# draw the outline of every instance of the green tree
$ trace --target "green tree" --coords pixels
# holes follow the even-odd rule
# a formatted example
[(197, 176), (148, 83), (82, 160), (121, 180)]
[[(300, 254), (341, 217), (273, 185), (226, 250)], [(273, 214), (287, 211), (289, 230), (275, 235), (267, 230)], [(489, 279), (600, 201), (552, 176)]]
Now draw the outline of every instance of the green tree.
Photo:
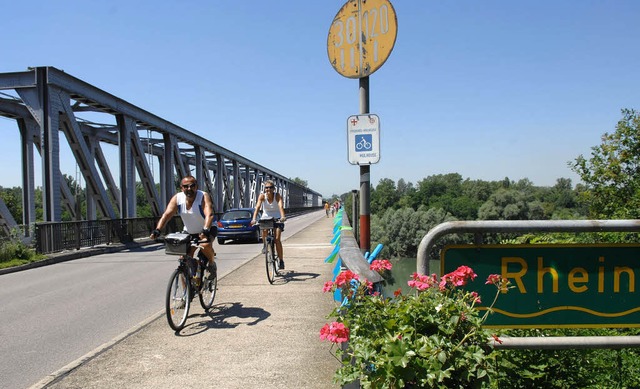
[(637, 111), (630, 109), (622, 109), (622, 118), (617, 124), (614, 133), (605, 133), (602, 137), (602, 144), (592, 147), (591, 157), (587, 159), (582, 155), (578, 156), (573, 162), (568, 162), (571, 169), (578, 174), (585, 185), (586, 190), (581, 193), (581, 198), (587, 204), (590, 217), (596, 219), (637, 219), (640, 215), (640, 116)]
[(291, 179), (293, 182), (301, 186), (306, 188), (308, 187), (308, 183), (307, 181), (302, 179), (303, 178), (296, 177)]
[(137, 217), (151, 217), (153, 216), (149, 202), (143, 184), (140, 182), (136, 182), (136, 209)]
[(481, 204), (488, 200), (491, 194), (495, 191), (500, 187), (500, 183), (496, 182), (492, 182), (480, 180), (471, 180), (467, 178), (461, 185), (463, 195), (478, 202)]
[(571, 208), (575, 206), (577, 202), (577, 197), (575, 192), (573, 191), (571, 179), (565, 178), (559, 178), (549, 192), (550, 196), (549, 200), (554, 203), (555, 207), (566, 208)]
[[(62, 179), (68, 187), (72, 196), (73, 195), (76, 206), (74, 211), (76, 215), (77, 220), (83, 220), (82, 214), (86, 213), (86, 205), (85, 190), (81, 188), (79, 183), (72, 175), (63, 174)], [(72, 213), (72, 210), (68, 209), (66, 203), (62, 202), (62, 212), (61, 217), (62, 221), (69, 221), (73, 220)]]
[(405, 183), (404, 179), (399, 179), (397, 185), (397, 190), (399, 198), (397, 208), (417, 208), (417, 202), (416, 193), (417, 191), (412, 182)]
[(5, 204), (9, 210), (15, 221), (19, 224), (22, 222), (22, 192), (20, 187), (4, 188), (0, 186), (0, 197)]
[(462, 176), (457, 173), (449, 173), (447, 174), (432, 175), (418, 182), (418, 195), (421, 201), (421, 205), (431, 206), (438, 203), (442, 204), (446, 204), (450, 198), (459, 195), (461, 191)]
[(562, 219), (575, 219), (580, 218), (587, 213), (578, 198), (580, 185), (573, 189), (571, 179), (565, 178), (559, 178), (554, 186), (550, 188), (544, 188), (540, 199), (547, 215), (551, 215), (551, 219), (559, 220)]
[(377, 186), (371, 192), (371, 214), (383, 212), (387, 209), (396, 206), (399, 199), (399, 195), (394, 181), (388, 178), (385, 178), (380, 180)]
[(527, 198), (525, 192), (520, 190), (501, 188), (492, 194), (488, 200), (481, 206), (478, 212), (478, 218), (484, 220), (527, 220), (529, 217), (529, 210)]
[[(457, 220), (440, 208), (428, 208), (422, 207), (416, 211), (410, 208), (403, 208), (395, 210), (391, 208), (387, 209), (382, 215), (374, 215), (372, 218), (371, 237), (373, 242), (372, 247), (381, 242), (384, 246), (382, 255), (390, 257), (415, 257), (417, 253), (417, 249), (423, 236), (432, 228), (443, 222)], [(443, 239), (443, 242), (451, 240)], [(453, 239), (451, 236), (446, 238)]]

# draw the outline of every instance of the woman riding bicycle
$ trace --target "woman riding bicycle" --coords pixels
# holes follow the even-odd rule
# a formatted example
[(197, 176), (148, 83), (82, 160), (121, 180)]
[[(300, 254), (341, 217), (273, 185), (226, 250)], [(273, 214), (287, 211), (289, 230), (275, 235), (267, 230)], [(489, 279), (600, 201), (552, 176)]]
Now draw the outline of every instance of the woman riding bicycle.
[[(251, 223), (253, 225), (257, 223), (257, 215), (262, 208), (262, 214), (261, 218), (269, 218), (280, 219), (280, 222), (285, 222), (285, 215), (282, 196), (275, 192), (275, 186), (273, 181), (267, 180), (264, 187), (265, 192), (259, 195)], [(275, 229), (275, 241), (276, 249), (279, 260), (279, 269), (284, 269), (285, 267), (283, 256), (283, 249), (281, 241), (281, 233), (283, 229), (283, 224), (278, 224)], [(262, 237), (264, 242), (266, 240), (267, 230), (262, 230)]]

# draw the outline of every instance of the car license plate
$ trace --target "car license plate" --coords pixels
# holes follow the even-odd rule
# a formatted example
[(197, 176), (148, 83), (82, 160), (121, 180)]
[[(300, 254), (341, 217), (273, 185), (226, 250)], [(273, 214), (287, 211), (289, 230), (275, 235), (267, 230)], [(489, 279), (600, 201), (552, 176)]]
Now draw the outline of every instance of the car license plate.
[(241, 228), (244, 227), (240, 224), (233, 224), (229, 226), (231, 227), (229, 228), (238, 229), (236, 228)]

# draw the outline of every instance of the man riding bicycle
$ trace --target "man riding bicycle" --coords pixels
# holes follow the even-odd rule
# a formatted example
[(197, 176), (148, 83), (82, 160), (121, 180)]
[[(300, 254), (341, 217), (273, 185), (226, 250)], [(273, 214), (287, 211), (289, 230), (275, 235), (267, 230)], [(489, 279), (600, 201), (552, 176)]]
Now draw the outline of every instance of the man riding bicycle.
[[(149, 238), (154, 239), (159, 236), (164, 225), (178, 212), (183, 222), (184, 226), (183, 231), (192, 235), (192, 237), (197, 237), (201, 240), (209, 240), (205, 243), (200, 243), (203, 248), (201, 252), (207, 257), (209, 270), (211, 274), (215, 274), (215, 254), (212, 244), (212, 238), (217, 235), (217, 227), (213, 226), (213, 232), (212, 227), (214, 216), (213, 204), (209, 194), (203, 191), (197, 189), (197, 182), (194, 176), (185, 176), (181, 181), (181, 188), (182, 192), (177, 193), (172, 197), (156, 227), (151, 234)], [(196, 248), (192, 248), (190, 255), (192, 255)]]
[[(261, 218), (269, 218), (280, 219), (280, 222), (284, 222), (286, 218), (285, 215), (282, 196), (275, 192), (275, 186), (273, 181), (267, 180), (264, 187), (265, 193), (261, 193), (258, 198), (251, 223), (251, 225), (256, 224), (258, 212), (262, 209), (263, 212)], [(274, 228), (276, 249), (279, 260), (279, 269), (284, 269), (285, 267), (283, 256), (283, 249), (281, 241), (281, 233), (283, 229), (282, 223), (276, 228)], [(267, 231), (262, 229), (262, 235), (263, 241), (266, 241)]]

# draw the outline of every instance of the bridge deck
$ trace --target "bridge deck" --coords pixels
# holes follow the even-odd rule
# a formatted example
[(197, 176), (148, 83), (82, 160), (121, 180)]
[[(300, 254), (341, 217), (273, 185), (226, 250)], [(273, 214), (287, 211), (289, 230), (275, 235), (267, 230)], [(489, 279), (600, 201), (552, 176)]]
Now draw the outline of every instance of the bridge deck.
[(324, 282), (331, 279), (333, 266), (322, 261), (331, 253), (332, 219), (323, 217), (307, 228), (284, 241), (287, 270), (284, 278), (271, 285), (267, 282), (263, 257), (257, 257), (219, 280), (219, 289), (214, 308), (207, 315), (195, 299), (185, 328), (177, 336), (168, 326), (163, 314), (97, 355), (67, 368), (33, 387), (61, 388), (184, 388), (207, 387), (234, 388), (329, 388), (338, 386), (332, 383), (332, 377), (339, 364), (332, 354), (329, 343), (319, 341), (319, 330), (327, 321), (326, 316), (334, 306), (331, 296), (321, 292)]

